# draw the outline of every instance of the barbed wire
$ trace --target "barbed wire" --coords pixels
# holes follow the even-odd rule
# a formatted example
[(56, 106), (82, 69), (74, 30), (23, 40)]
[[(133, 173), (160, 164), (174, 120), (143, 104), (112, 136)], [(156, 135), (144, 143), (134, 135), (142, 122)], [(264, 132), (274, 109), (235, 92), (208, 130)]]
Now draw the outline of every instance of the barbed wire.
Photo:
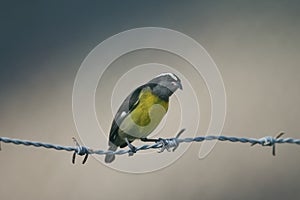
[[(276, 137), (270, 136), (266, 136), (258, 139), (256, 138), (250, 138), (227, 136), (213, 136), (215, 135), (207, 136), (202, 136), (191, 138), (187, 138), (179, 139), (180, 135), (186, 130), (182, 129), (174, 138), (162, 139), (164, 138), (154, 139), (147, 139), (141, 140), (147, 142), (155, 142), (152, 144), (146, 144), (141, 146), (135, 147), (128, 143), (128, 149), (121, 149), (117, 151), (103, 150), (94, 150), (88, 147), (80, 145), (74, 137), (73, 139), (76, 146), (65, 146), (46, 143), (34, 141), (15, 139), (4, 137), (0, 137), (0, 142), (10, 143), (17, 145), (21, 145), (39, 147), (56, 150), (63, 151), (67, 151), (74, 152), (72, 158), (72, 162), (75, 163), (75, 159), (76, 155), (85, 156), (82, 163), (84, 164), (90, 154), (95, 154), (100, 155), (111, 154), (120, 155), (127, 154), (130, 156), (139, 151), (151, 149), (161, 149), (157, 152), (161, 153), (165, 150), (170, 151), (170, 150), (175, 151), (180, 143), (202, 142), (205, 140), (211, 141), (214, 140), (224, 141), (246, 143), (250, 143), (252, 147), (254, 145), (259, 144), (263, 146), (271, 146), (273, 149), (272, 153), (275, 155), (275, 144), (284, 144), (282, 143), (291, 144), (295, 144), (300, 145), (300, 139), (288, 138), (279, 138), (284, 134), (283, 132), (279, 133)], [(1, 143), (0, 144), (0, 151), (1, 149)]]

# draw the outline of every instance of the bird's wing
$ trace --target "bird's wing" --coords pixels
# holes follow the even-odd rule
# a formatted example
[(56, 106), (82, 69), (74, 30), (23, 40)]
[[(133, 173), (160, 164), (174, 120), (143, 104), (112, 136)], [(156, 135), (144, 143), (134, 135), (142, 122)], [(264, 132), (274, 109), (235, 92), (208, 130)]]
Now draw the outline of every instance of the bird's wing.
[(146, 88), (147, 87), (146, 85), (142, 85), (136, 89), (131, 93), (130, 93), (127, 97), (123, 102), (117, 112), (112, 123), (112, 124), (110, 132), (109, 141), (113, 143), (116, 138), (118, 134), (119, 126), (126, 117), (127, 116), (131, 113), (138, 104), (139, 102), (139, 96), (142, 90)]

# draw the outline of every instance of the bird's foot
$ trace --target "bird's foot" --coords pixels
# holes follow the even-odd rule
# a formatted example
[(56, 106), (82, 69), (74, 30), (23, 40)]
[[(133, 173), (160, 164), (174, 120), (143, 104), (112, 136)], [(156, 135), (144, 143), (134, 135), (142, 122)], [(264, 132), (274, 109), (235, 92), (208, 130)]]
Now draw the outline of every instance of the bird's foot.
[(129, 152), (129, 156), (133, 156), (133, 154), (137, 152), (137, 148), (129, 142), (127, 138), (125, 138), (125, 140), (130, 150)]
[(159, 142), (163, 140), (163, 138), (154, 139), (146, 138), (141, 138), (140, 140), (144, 142), (155, 142), (155, 143)]
[(141, 138), (141, 141), (146, 142), (151, 142), (160, 143), (161, 145), (161, 149), (157, 152), (159, 153), (163, 152), (165, 149), (169, 151), (169, 146), (168, 148), (169, 144), (169, 139), (157, 138), (157, 139)]

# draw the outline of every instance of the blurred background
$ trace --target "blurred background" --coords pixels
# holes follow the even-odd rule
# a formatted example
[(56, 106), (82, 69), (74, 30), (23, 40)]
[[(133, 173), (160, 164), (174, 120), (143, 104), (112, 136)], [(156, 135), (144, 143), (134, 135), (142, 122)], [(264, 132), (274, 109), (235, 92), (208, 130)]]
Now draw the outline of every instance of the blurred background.
[[(73, 145), (71, 137), (78, 137), (72, 114), (72, 90), (77, 71), (85, 58), (94, 47), (110, 36), (129, 29), (148, 26), (171, 28), (184, 33), (193, 38), (205, 48), (216, 63), (224, 80), (227, 96), (227, 116), (222, 134), (243, 137), (262, 137), (268, 135), (275, 135), (280, 131), (286, 131), (286, 137), (300, 138), (300, 109), (298, 105), (300, 98), (300, 69), (299, 64), (300, 36), (300, 4), (296, 1), (276, 1), (142, 1), (29, 1), (23, 2), (1, 1), (0, 12), (1, 27), (0, 36), (0, 136), (41, 141), (58, 144)], [(300, 195), (299, 146), (293, 145), (277, 145), (277, 157), (271, 156), (271, 148), (235, 143), (219, 142), (206, 159), (198, 160), (199, 144), (195, 143), (174, 163), (168, 167), (152, 173), (138, 174), (123, 173), (104, 166), (95, 159), (90, 158), (86, 165), (81, 165), (79, 157), (76, 165), (71, 164), (71, 153), (6, 144), (2, 144), (0, 172), (1, 179), (0, 186), (1, 199), (100, 199), (209, 199), (294, 199)], [(102, 81), (121, 76), (124, 68), (147, 62), (171, 60), (169, 65), (178, 63), (177, 70), (186, 75), (193, 73), (177, 58), (168, 59), (172, 55), (149, 50), (128, 55), (115, 61), (107, 72), (107, 78)], [(204, 82), (200, 79), (191, 78), (199, 88), (196, 96), (200, 99), (201, 117), (199, 136), (204, 134), (210, 119), (210, 101)], [(103, 96), (111, 95), (112, 90), (108, 87), (97, 90), (96, 105), (105, 132), (109, 130), (113, 114), (111, 110), (102, 113), (102, 107), (109, 107), (109, 101), (100, 101)]]

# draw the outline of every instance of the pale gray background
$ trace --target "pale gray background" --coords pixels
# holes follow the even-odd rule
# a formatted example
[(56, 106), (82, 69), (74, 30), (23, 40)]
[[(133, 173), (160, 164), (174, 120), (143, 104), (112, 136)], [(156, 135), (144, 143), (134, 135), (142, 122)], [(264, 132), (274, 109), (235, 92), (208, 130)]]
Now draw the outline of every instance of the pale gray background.
[[(77, 70), (85, 57), (97, 44), (114, 34), (132, 28), (146, 26), (158, 26), (178, 30), (194, 38), (205, 47), (217, 64), (224, 79), (228, 101), (228, 111), (223, 134), (245, 137), (261, 137), (267, 135), (273, 135), (282, 130), (287, 132), (286, 136), (300, 138), (299, 107), (300, 94), (299, 89), (300, 80), (299, 55), (300, 46), (299, 3), (295, 1), (192, 1), (188, 2), (162, 1), (94, 1), (87, 2), (79, 1), (25, 1), (15, 2), (1, 1), (0, 12), (1, 27), (0, 36), (0, 135), (2, 136), (72, 145), (71, 137), (78, 137), (72, 117), (72, 89)], [(300, 148), (295, 145), (277, 145), (277, 157), (271, 156), (270, 148), (254, 147), (244, 144), (218, 143), (210, 155), (202, 161), (197, 158), (200, 144), (194, 144), (179, 160), (169, 167), (154, 173), (135, 175), (117, 172), (102, 165), (94, 159), (89, 159), (86, 165), (80, 165), (80, 157), (76, 165), (70, 164), (71, 153), (3, 144), (0, 154), (1, 168), (0, 199), (128, 199), (297, 199), (300, 194), (299, 178)], [(207, 126), (209, 116), (209, 103), (204, 85), (199, 84), (199, 96), (204, 95), (200, 105), (204, 113), (203, 121), (200, 130), (201, 134)], [(101, 117), (108, 131), (112, 116), (110, 112), (107, 117)], [(123, 63), (116, 61), (115, 67)]]

